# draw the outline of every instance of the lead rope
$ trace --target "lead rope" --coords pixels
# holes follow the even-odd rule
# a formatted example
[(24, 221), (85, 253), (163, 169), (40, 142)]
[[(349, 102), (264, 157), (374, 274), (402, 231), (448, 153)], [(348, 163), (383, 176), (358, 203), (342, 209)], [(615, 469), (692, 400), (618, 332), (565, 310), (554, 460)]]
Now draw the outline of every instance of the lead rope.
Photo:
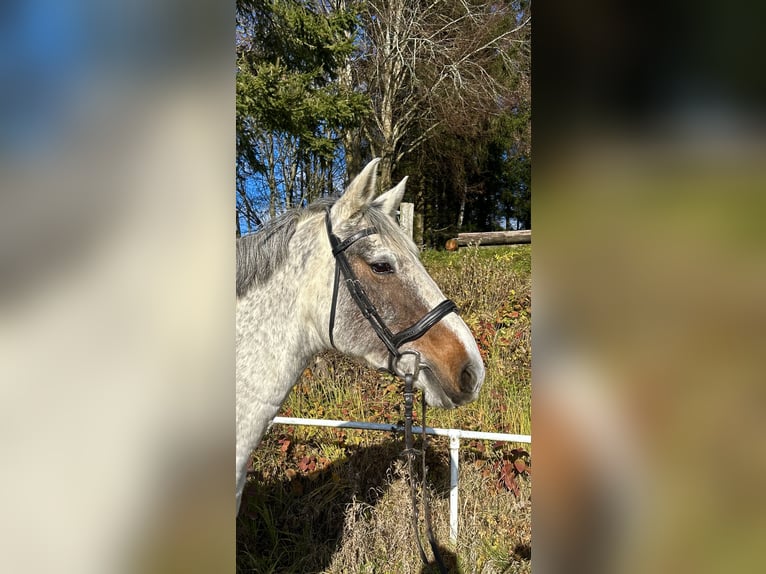
[[(404, 394), (405, 420), (405, 452), (407, 456), (409, 480), (413, 511), (412, 516), (413, 530), (422, 562), (428, 566), (429, 562), (422, 544), (419, 528), (419, 507), (417, 499), (417, 489), (414, 472), (414, 458), (415, 454), (412, 429), (413, 423), (413, 401), (414, 397), (413, 382), (413, 375), (409, 373), (404, 376), (405, 385)], [(427, 471), (426, 460), (427, 437), (426, 430), (426, 406), (425, 398), (422, 402), (422, 447), (421, 451), (422, 469), (422, 483), (421, 487), (423, 500), (425, 522), (428, 540), (441, 574), (448, 574), (433, 533), (429, 500), (427, 493), (427, 486), (426, 475)]]

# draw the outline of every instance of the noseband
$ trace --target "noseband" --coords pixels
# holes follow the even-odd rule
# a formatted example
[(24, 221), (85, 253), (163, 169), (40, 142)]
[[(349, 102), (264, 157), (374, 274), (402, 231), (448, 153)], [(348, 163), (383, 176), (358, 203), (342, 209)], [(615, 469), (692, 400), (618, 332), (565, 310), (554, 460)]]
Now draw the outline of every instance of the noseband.
[[(346, 286), (352, 298), (377, 335), (389, 350), (389, 372), (398, 376), (402, 376), (397, 370), (399, 359), (406, 354), (415, 356), (417, 364), (410, 369), (418, 370), (420, 363), (419, 354), (414, 351), (400, 352), (399, 348), (404, 344), (418, 339), (445, 316), (452, 312), (457, 312), (457, 305), (447, 298), (423, 316), (419, 321), (395, 334), (388, 327), (367, 295), (351, 267), (344, 251), (359, 239), (378, 233), (376, 227), (368, 227), (354, 234), (342, 241), (333, 233), (330, 217), (330, 211), (327, 207), (325, 214), (326, 229), (336, 263), (329, 326), (329, 336), (331, 344), (335, 348), (333, 335), (338, 293), (341, 273), (343, 274)], [(411, 373), (417, 376), (417, 371)]]

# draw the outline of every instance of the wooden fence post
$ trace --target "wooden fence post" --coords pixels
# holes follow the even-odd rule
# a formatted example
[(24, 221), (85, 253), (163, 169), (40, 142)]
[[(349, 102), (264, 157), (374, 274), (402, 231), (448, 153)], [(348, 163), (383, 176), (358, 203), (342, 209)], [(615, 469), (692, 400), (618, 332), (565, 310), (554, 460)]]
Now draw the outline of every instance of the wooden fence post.
[(406, 203), (404, 202), (400, 204), (400, 213), (399, 222), (400, 226), (411, 239), (413, 236), (413, 225), (414, 203)]

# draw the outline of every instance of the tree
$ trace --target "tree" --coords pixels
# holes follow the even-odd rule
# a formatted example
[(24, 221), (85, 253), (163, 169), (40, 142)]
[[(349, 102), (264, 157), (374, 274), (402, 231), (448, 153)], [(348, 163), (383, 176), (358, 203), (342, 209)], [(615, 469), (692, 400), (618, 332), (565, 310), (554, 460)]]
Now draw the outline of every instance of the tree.
[(336, 71), (353, 49), (350, 33), (356, 25), (353, 13), (347, 10), (324, 13), (314, 2), (303, 0), (239, 0), (237, 6), (237, 85), (236, 104), (238, 224), (241, 218), (249, 229), (258, 225), (265, 215), (272, 217), (283, 210), (313, 199), (324, 190), (329, 192), (333, 185), (333, 162), (341, 140), (339, 133), (355, 126), (366, 108), (365, 97), (345, 88), (337, 80)]
[(524, 6), (518, 2), (494, 2), (459, 0), (425, 1), (415, 0), (371, 0), (361, 12), (363, 28), (360, 34), (360, 48), (362, 55), (358, 60), (355, 83), (363, 87), (370, 100), (372, 113), (363, 125), (365, 139), (374, 155), (382, 157), (380, 181), (383, 187), (390, 186), (392, 173), (402, 159), (416, 150), (449, 121), (453, 127), (473, 125), (476, 118), (500, 114), (514, 94), (502, 77), (517, 66), (510, 56), (515, 50), (514, 43), (526, 43), (525, 30), (530, 22)]
[(372, 156), (382, 156), (380, 179), (382, 188), (390, 186), (394, 175), (411, 175), (407, 196), (416, 203), (416, 226), (430, 228), (434, 233), (524, 224), (529, 218), (531, 148), (529, 75), (531, 14), (529, 0), (372, 0), (363, 4), (350, 0), (237, 0), (237, 160), (238, 218), (249, 228), (257, 227), (261, 219), (337, 189)]
[[(453, 106), (441, 109), (442, 120), (424, 141), (401, 162), (402, 169), (412, 176), (411, 185), (417, 212), (422, 213), (425, 235), (418, 237), (418, 241), (443, 246), (444, 239), (464, 230), (486, 230), (519, 225), (529, 228), (531, 147), (530, 56), (531, 25), (527, 24), (516, 32), (503, 57), (487, 63), (485, 70), (491, 74), (494, 88), (498, 97), (485, 109), (480, 106)], [(523, 23), (530, 18), (529, 3), (515, 3), (510, 6), (514, 22)]]

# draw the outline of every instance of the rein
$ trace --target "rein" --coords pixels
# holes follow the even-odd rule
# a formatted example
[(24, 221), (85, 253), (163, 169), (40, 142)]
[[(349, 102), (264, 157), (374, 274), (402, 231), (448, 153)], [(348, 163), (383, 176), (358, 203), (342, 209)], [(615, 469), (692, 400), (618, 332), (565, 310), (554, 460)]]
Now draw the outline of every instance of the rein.
[[(410, 491), (413, 511), (412, 516), (412, 524), (421, 560), (425, 565), (429, 564), (421, 539), (418, 526), (419, 520), (419, 515), (417, 497), (417, 486), (415, 480), (414, 465), (415, 453), (412, 428), (413, 424), (413, 400), (414, 396), (413, 381), (413, 375), (408, 373), (404, 376), (405, 384), (404, 394), (405, 402), (405, 448), (404, 453), (407, 458)], [(447, 572), (432, 529), (429, 500), (427, 494), (427, 480), (426, 451), (427, 445), (426, 422), (426, 402), (422, 400), (422, 416), (421, 427), (422, 447), (420, 451), (422, 464), (422, 483), (421, 487), (423, 499), (425, 521), (428, 540), (441, 574), (446, 574)]]
[[(420, 338), (446, 315), (457, 311), (457, 305), (447, 298), (428, 312), (417, 322), (395, 334), (390, 330), (367, 295), (351, 267), (345, 252), (347, 248), (360, 239), (378, 233), (376, 227), (368, 227), (341, 241), (333, 232), (330, 217), (330, 208), (325, 210), (325, 224), (333, 255), (336, 262), (329, 325), (329, 336), (331, 344), (335, 348), (333, 335), (341, 273), (351, 297), (390, 353), (388, 371), (393, 375), (404, 379), (405, 435), (405, 453), (407, 457), (410, 487), (413, 506), (413, 527), (421, 559), (425, 565), (429, 563), (422, 544), (418, 527), (419, 516), (413, 463), (415, 454), (412, 429), (413, 421), (414, 380), (418, 377), (420, 369), (427, 366), (421, 363), (420, 354), (415, 350), (398, 351), (402, 345)], [(426, 404), (424, 399), (422, 403), (422, 487), (425, 519), (429, 543), (441, 573), (446, 574), (447, 570), (442, 559), (432, 530), (429, 505), (426, 488), (426, 466), (425, 455), (427, 443), (425, 419)], [(412, 357), (413, 361), (401, 361), (408, 357)], [(412, 363), (403, 368), (403, 363)]]

